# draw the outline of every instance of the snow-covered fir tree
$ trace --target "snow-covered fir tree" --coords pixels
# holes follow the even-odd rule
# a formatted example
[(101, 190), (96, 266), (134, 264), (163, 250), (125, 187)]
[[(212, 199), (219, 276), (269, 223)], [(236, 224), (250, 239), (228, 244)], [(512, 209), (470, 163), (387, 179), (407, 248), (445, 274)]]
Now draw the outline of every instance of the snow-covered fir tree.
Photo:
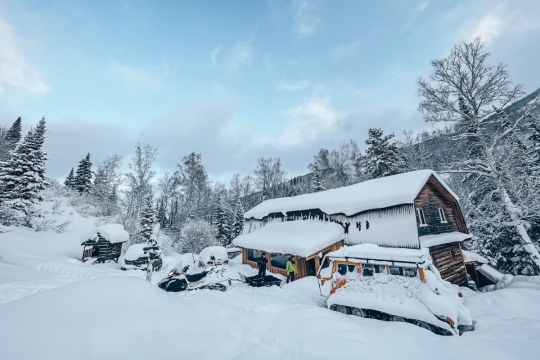
[(530, 175), (535, 176), (540, 175), (540, 122), (535, 118), (531, 116), (529, 119), (528, 127), (529, 135), (527, 138), (529, 145), (527, 153), (527, 167), (528, 165)]
[(401, 157), (398, 152), (397, 144), (388, 142), (394, 137), (393, 133), (389, 135), (383, 136), (383, 131), (379, 128), (369, 128), (368, 133), (369, 138), (364, 142), (369, 146), (366, 150), (366, 156), (363, 163), (366, 173), (372, 178), (377, 178), (397, 174), (403, 171), (405, 165)]
[(81, 193), (89, 193), (91, 188), (93, 174), (91, 169), (92, 165), (90, 158), (90, 154), (88, 152), (87, 156), (80, 161), (75, 177), (75, 189)]
[(235, 238), (242, 233), (244, 225), (244, 209), (242, 205), (242, 203), (240, 199), (238, 199), (236, 203), (234, 213), (234, 217), (231, 231), (232, 237), (233, 240)]
[(165, 229), (167, 226), (167, 218), (166, 213), (165, 204), (163, 199), (160, 199), (157, 210), (157, 214), (156, 219), (162, 229)]
[(74, 170), (75, 169), (71, 168), (70, 172), (66, 178), (64, 182), (64, 184), (67, 188), (74, 189), (75, 185), (75, 179)]
[(44, 157), (41, 152), (40, 141), (36, 139), (36, 131), (31, 129), (25, 137), (16, 147), (11, 153), (10, 159), (0, 165), (0, 186), (2, 190), (0, 193), (0, 201), (3, 206), (11, 208), (20, 211), (26, 215), (30, 213), (32, 206), (41, 200), (40, 193), (44, 188), (43, 178), (41, 174), (44, 169), (42, 162)]
[(217, 231), (217, 238), (221, 245), (226, 247), (230, 245), (231, 241), (231, 229), (230, 227), (228, 206), (224, 200), (222, 195), (221, 197), (220, 195), (218, 203), (216, 207), (215, 220), (215, 224)]
[(319, 192), (324, 190), (322, 183), (321, 177), (321, 173), (319, 167), (315, 164), (313, 174), (313, 178), (311, 184), (311, 191), (314, 192)]
[(155, 212), (153, 204), (153, 197), (150, 193), (145, 200), (144, 206), (140, 214), (140, 221), (139, 223), (140, 227), (140, 231), (139, 233), (142, 241), (145, 242), (150, 240), (156, 220), (155, 219)]
[(19, 117), (12, 125), (7, 132), (0, 142), (0, 162), (9, 160), (10, 152), (14, 150), (17, 144), (21, 138), (21, 118)]

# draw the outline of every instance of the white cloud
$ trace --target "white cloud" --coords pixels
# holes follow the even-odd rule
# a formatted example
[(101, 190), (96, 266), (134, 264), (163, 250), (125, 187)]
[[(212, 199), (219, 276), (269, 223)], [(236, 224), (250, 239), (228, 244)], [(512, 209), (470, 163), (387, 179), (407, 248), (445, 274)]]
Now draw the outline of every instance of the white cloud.
[(247, 39), (249, 40), (237, 42), (232, 52), (231, 52), (226, 60), (225, 67), (225, 75), (229, 76), (237, 72), (242, 66), (248, 65), (252, 63), (255, 57), (255, 51), (253, 47), (253, 43), (252, 39)]
[(275, 90), (278, 91), (286, 92), (299, 91), (305, 90), (310, 84), (307, 80), (292, 82), (287, 79), (283, 79), (276, 83), (275, 86)]
[(328, 134), (328, 131), (337, 126), (343, 118), (343, 114), (332, 108), (327, 99), (313, 98), (285, 112), (285, 114), (288, 119), (288, 124), (283, 131), (278, 137), (278, 145), (285, 147), (290, 147), (302, 144), (304, 145), (316, 139), (323, 134)]
[(317, 12), (317, 8), (318, 2), (311, 1), (307, 0), (294, 0), (292, 5), (294, 21), (293, 27), (293, 31), (294, 35), (298, 38), (306, 38), (314, 34), (317, 30), (319, 26), (320, 22), (320, 18)]
[(418, 6), (413, 10), (416, 12), (421, 12), (425, 10), (429, 5), (429, 1), (427, 0), (422, 0), (418, 2)]
[(338, 59), (348, 56), (356, 52), (359, 48), (361, 44), (361, 41), (356, 41), (350, 43), (337, 45), (332, 51), (331, 54), (333, 58)]
[(491, 41), (498, 37), (499, 35), (504, 29), (506, 25), (501, 18), (494, 14), (487, 14), (480, 20), (477, 26), (472, 35), (473, 38), (480, 37), (487, 42)]
[(158, 90), (163, 87), (164, 83), (163, 74), (163, 70), (158, 67), (144, 67), (128, 64), (123, 64), (116, 62), (111, 62), (106, 66), (106, 71), (114, 77), (119, 80), (132, 89), (146, 92)]
[(29, 61), (20, 46), (19, 41), (15, 35), (15, 29), (11, 26), (0, 16), (0, 92), (2, 92), (3, 85), (7, 85), (16, 88), (18, 88), (33, 94), (42, 94), (49, 91), (53, 88), (45, 81), (43, 73), (33, 64)]

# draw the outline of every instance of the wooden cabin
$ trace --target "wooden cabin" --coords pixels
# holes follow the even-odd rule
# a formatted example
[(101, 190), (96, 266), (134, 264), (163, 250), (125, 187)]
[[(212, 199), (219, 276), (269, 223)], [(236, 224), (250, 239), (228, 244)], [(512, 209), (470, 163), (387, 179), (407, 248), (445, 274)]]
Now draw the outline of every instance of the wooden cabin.
[(121, 252), (123, 244), (129, 239), (129, 235), (120, 224), (106, 224), (91, 230), (81, 237), (81, 244), (84, 248), (83, 249), (82, 261), (84, 262), (101, 263), (113, 261), (118, 262)]
[[(344, 245), (351, 245), (369, 243), (385, 247), (408, 248), (416, 249), (429, 248), (433, 261), (444, 279), (458, 285), (466, 285), (468, 280), (461, 248), (461, 242), (472, 237), (468, 231), (458, 203), (458, 197), (433, 170), (420, 170), (371, 180), (345, 187), (292, 197), (267, 200), (245, 213), (243, 234), (248, 235), (260, 231), (270, 224), (285, 223), (309, 220), (312, 222), (333, 223), (340, 226)], [(246, 253), (243, 258), (243, 262), (253, 266), (253, 262)], [(286, 231), (275, 235), (287, 238)], [(235, 245), (245, 249), (235, 238)], [(270, 267), (270, 271), (282, 273)]]
[(292, 257), (296, 264), (298, 272), (296, 276), (297, 279), (309, 276), (315, 276), (323, 256), (342, 247), (344, 238), (342, 228), (339, 224), (314, 221), (303, 221), (301, 222), (290, 222), (269, 224), (257, 232), (241, 235), (234, 240), (234, 244), (242, 248), (242, 263), (247, 264), (257, 269), (257, 262), (263, 251), (268, 261), (267, 270), (275, 274), (286, 276), (286, 263)]

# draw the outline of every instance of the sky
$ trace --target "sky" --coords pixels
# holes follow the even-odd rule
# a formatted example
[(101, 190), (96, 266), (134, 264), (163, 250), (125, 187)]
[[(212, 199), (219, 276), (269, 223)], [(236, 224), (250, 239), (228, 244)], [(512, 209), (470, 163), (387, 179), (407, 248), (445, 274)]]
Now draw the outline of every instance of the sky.
[(45, 115), (48, 126), (45, 148), (49, 158), (47, 169), (49, 176), (61, 179), (89, 152), (94, 163), (113, 153), (123, 154), (127, 165), (137, 142), (148, 143), (158, 149), (159, 155), (155, 168), (159, 175), (174, 171), (184, 156), (192, 152), (202, 153), (203, 162), (212, 180), (227, 182), (234, 173), (252, 174), (258, 158), (279, 157), (289, 177), (306, 173), (308, 164), (320, 148), (336, 149), (352, 138), (363, 148), (369, 127), (379, 127), (401, 139), (404, 130), (431, 130), (418, 111), (416, 79), (430, 75), (430, 60), (444, 58), (456, 42), (480, 36), (485, 40), (493, 63), (507, 62), (512, 79), (530, 93), (540, 86), (540, 1), (475, 0), (467, 1), (390, 0), (386, 1), (329, 0), (144, 1), (0, 0), (0, 125), (10, 125), (20, 115), (26, 131)]

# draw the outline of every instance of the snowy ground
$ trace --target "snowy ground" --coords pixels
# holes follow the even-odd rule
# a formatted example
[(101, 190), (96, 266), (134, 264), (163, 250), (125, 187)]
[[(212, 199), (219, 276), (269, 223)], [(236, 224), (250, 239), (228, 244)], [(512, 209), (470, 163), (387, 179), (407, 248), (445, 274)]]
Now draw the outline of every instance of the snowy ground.
[[(539, 284), (515, 282), (500, 290), (486, 293), (467, 293), (466, 302), (476, 322), (476, 331), (457, 337), (442, 337), (406, 323), (390, 323), (344, 315), (324, 309), (315, 278), (306, 278), (280, 288), (250, 288), (244, 284), (234, 283), (224, 292), (206, 290), (186, 293), (167, 293), (154, 286), (180, 259), (168, 257), (162, 272), (154, 274), (152, 284), (144, 280), (144, 273), (139, 271), (122, 272), (117, 264), (93, 265), (82, 264), (79, 259), (82, 254), (79, 237), (96, 220), (81, 218), (74, 214), (73, 222), (66, 234), (36, 233), (29, 229), (12, 228), (0, 235), (0, 349), (0, 359), (168, 359), (172, 358), (191, 359), (357, 359), (361, 358), (394, 359), (536, 359), (540, 332), (540, 288)], [(240, 272), (250, 275), (255, 270), (243, 265), (234, 265), (227, 270), (230, 275)]]

